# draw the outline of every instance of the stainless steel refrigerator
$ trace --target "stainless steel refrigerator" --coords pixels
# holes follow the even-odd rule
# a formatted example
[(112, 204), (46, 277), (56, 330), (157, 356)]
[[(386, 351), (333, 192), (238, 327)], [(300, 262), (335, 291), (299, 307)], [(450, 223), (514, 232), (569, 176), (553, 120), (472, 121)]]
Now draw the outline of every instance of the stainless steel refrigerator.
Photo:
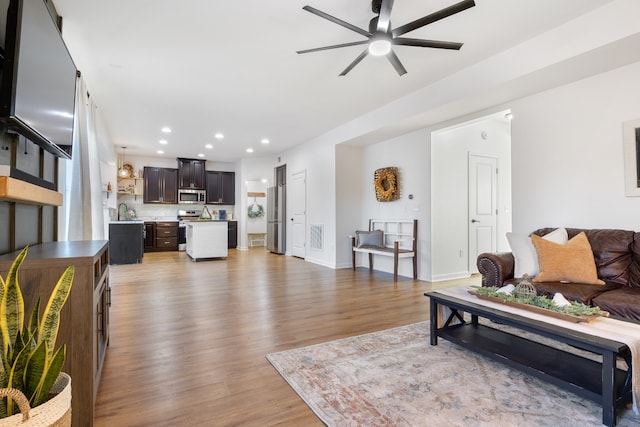
[(286, 249), (286, 225), (284, 218), (286, 214), (285, 195), (285, 185), (267, 188), (267, 249), (272, 252), (278, 254), (284, 254)]

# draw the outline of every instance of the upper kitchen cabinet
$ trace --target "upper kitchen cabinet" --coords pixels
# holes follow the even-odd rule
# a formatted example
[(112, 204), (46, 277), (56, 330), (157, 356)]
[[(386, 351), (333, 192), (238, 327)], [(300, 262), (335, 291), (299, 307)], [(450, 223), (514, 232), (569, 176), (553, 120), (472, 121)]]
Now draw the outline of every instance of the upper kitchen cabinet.
[(206, 189), (205, 174), (205, 167), (206, 161), (202, 160), (182, 158), (178, 158), (178, 188), (183, 189)]
[(177, 193), (178, 173), (177, 169), (150, 167), (144, 167), (144, 195), (143, 199), (144, 203), (154, 203), (177, 204)]
[(235, 203), (235, 172), (210, 171), (206, 171), (206, 196), (207, 204), (234, 205)]

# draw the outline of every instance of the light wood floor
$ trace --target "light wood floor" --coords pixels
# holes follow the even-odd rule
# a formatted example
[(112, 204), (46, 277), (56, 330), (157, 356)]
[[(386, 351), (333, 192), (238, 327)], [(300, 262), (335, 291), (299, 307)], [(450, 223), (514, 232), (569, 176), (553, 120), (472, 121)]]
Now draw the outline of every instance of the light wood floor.
[(422, 294), (433, 289), (459, 284), (477, 283), (478, 279), (434, 284), (402, 278), (394, 284), (392, 274), (347, 269), (335, 270), (315, 265), (296, 258), (270, 254), (261, 247), (243, 252), (232, 250), (227, 260), (191, 262), (182, 252), (146, 253), (142, 265), (111, 266), (110, 280), (112, 289), (110, 341), (97, 398), (96, 425), (113, 427), (130, 426), (323, 426), (321, 422), (264, 358), (265, 354), (408, 324), (428, 319), (428, 299)]

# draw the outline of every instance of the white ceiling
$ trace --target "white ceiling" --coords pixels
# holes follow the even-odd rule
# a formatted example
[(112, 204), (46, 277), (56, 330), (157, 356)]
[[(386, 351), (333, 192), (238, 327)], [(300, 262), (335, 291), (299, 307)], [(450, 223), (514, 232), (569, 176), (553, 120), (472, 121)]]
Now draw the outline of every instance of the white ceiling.
[[(398, 46), (393, 48), (409, 73), (400, 77), (385, 58), (367, 57), (344, 78), (338, 75), (364, 48), (359, 46), (299, 55), (297, 50), (362, 40), (362, 36), (303, 10), (306, 4), (365, 29), (373, 15), (369, 0), (298, 0), (276, 1), (254, 0), (52, 0), (63, 19), (63, 35), (73, 58), (102, 114), (113, 142), (117, 147), (128, 146), (127, 154), (157, 156), (156, 150), (163, 149), (167, 158), (194, 157), (203, 152), (207, 160), (233, 161), (250, 156), (274, 156), (293, 146), (312, 139), (358, 117), (605, 4), (612, 0), (476, 0), (475, 7), (407, 34), (408, 37), (465, 42), (460, 51)], [(392, 16), (392, 27), (399, 26), (453, 4), (458, 0), (395, 0)], [(169, 125), (173, 132), (166, 137), (159, 129)], [(215, 132), (223, 132), (224, 140), (214, 140)], [(270, 138), (270, 145), (260, 144), (261, 138)], [(170, 142), (162, 147), (158, 142), (163, 137)], [(256, 151), (250, 155), (244, 151), (250, 147)], [(215, 145), (209, 150), (203, 147), (208, 143)]]

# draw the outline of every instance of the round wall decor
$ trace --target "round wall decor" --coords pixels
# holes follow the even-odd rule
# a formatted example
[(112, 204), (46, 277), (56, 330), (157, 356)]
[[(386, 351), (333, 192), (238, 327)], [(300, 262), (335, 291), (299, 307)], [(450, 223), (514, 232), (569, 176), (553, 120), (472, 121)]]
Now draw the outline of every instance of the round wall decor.
[(400, 198), (398, 183), (398, 177), (399, 175), (397, 167), (389, 167), (376, 170), (374, 174), (374, 185), (376, 197), (377, 200), (383, 202), (393, 201)]

